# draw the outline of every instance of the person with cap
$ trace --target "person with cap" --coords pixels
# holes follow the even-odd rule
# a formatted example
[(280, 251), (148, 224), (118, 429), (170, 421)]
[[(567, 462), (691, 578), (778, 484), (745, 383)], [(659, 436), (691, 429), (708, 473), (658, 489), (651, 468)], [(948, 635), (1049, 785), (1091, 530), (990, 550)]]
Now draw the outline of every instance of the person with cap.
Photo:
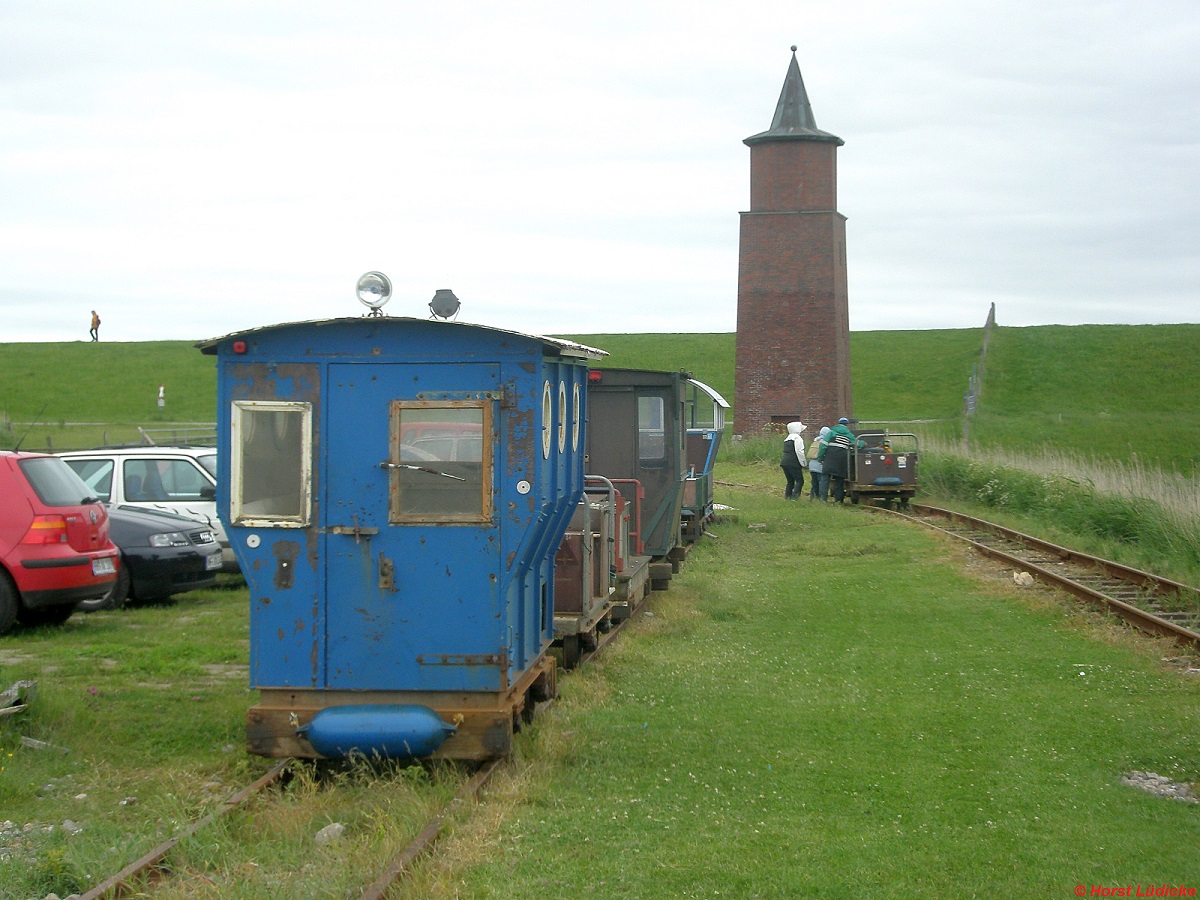
[(827, 445), (827, 438), (831, 430), (829, 426), (822, 426), (818, 435), (810, 444), (806, 454), (811, 483), (810, 500), (827, 501), (829, 480), (819, 455), (823, 447)]
[(786, 478), (785, 499), (798, 500), (803, 492), (804, 480), (804, 469), (808, 466), (802, 435), (806, 425), (799, 421), (794, 421), (787, 424), (788, 434), (784, 440), (780, 465)]
[(849, 474), (849, 457), (851, 448), (859, 441), (850, 429), (848, 418), (842, 416), (826, 437), (826, 445), (819, 450), (818, 457), (822, 465), (824, 474), (829, 478), (829, 491), (832, 500), (840, 504), (844, 503), (845, 491), (845, 482)]

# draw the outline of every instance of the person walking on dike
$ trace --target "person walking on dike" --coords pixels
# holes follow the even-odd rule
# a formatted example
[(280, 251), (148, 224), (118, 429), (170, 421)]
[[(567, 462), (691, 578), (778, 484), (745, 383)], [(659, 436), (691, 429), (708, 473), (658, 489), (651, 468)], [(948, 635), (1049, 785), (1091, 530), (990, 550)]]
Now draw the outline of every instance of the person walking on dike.
[(810, 495), (810, 500), (827, 501), (829, 480), (825, 472), (823, 463), (819, 458), (820, 451), (827, 443), (827, 437), (831, 430), (829, 426), (822, 426), (818, 435), (810, 444), (806, 453), (811, 484)]
[(100, 318), (95, 310), (91, 310), (91, 321), (89, 334), (92, 342), (98, 342), (98, 330), (101, 323)]
[(856, 443), (857, 439), (848, 426), (849, 420), (843, 416), (829, 431), (826, 445), (819, 450), (818, 459), (822, 464), (824, 474), (829, 478), (829, 491), (832, 496), (832, 500), (840, 504), (844, 503), (845, 483), (849, 468), (849, 453), (852, 446)]
[(785, 499), (796, 500), (802, 495), (804, 483), (804, 470), (807, 466), (804, 443), (801, 434), (806, 426), (798, 420), (787, 424), (788, 435), (784, 439), (780, 465), (787, 480), (785, 491)]

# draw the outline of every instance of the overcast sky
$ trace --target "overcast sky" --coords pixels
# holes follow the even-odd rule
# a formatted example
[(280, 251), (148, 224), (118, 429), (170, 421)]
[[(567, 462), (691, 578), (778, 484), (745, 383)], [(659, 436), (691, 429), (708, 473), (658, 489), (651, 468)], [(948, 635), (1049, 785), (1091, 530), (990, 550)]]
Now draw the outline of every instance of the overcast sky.
[(603, 3), (363, 0), (330, 3), (197, 0), (0, 0), (0, 341), (86, 340), (91, 308), (101, 313), (101, 340), (201, 339), (277, 322), (362, 314), (353, 287), (363, 271), (383, 270), (396, 287), (387, 314), (426, 316), (435, 289), (452, 288), (464, 303), (460, 320), (544, 334), (735, 330), (739, 213), (749, 205), (749, 150), (741, 140), (769, 127), (794, 44), (818, 126), (841, 137), (838, 209), (846, 216), (851, 330), (979, 327), (994, 301), (1001, 325), (1200, 322), (1200, 5), (1194, 0), (915, 0), (896, 2), (784, 0), (607, 0)]

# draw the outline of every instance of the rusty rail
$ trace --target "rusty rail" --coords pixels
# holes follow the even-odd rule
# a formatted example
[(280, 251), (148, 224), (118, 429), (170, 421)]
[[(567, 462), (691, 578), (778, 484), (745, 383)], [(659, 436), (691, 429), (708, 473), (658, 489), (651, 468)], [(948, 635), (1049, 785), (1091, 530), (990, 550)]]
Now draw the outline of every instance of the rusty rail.
[(280, 779), (285, 773), (291, 760), (283, 760), (258, 779), (225, 800), (220, 808), (193, 823), (180, 833), (157, 847), (96, 887), (81, 896), (81, 900), (96, 900), (121, 897), (135, 890), (128, 882), (135, 877), (151, 874), (162, 868), (161, 863), (164, 858), (178, 843), (244, 803), (269, 785)]
[[(1138, 628), (1200, 649), (1200, 591), (1195, 588), (1105, 559), (1078, 552), (1011, 529), (945, 509), (913, 504), (907, 511), (873, 510), (915, 521), (964, 541), (986, 555), (998, 559), (1081, 598), (1105, 607)], [(1180, 609), (1164, 609), (1164, 602)]]

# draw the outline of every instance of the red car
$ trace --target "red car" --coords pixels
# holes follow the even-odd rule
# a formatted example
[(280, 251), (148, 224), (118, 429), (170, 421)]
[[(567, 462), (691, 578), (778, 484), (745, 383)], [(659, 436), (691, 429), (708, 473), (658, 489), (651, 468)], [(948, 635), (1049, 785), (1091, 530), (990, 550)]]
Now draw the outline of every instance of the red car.
[(0, 635), (9, 630), (17, 619), (28, 625), (64, 622), (80, 601), (106, 596), (116, 580), (120, 554), (110, 540), (107, 510), (62, 459), (44, 454), (0, 450)]

